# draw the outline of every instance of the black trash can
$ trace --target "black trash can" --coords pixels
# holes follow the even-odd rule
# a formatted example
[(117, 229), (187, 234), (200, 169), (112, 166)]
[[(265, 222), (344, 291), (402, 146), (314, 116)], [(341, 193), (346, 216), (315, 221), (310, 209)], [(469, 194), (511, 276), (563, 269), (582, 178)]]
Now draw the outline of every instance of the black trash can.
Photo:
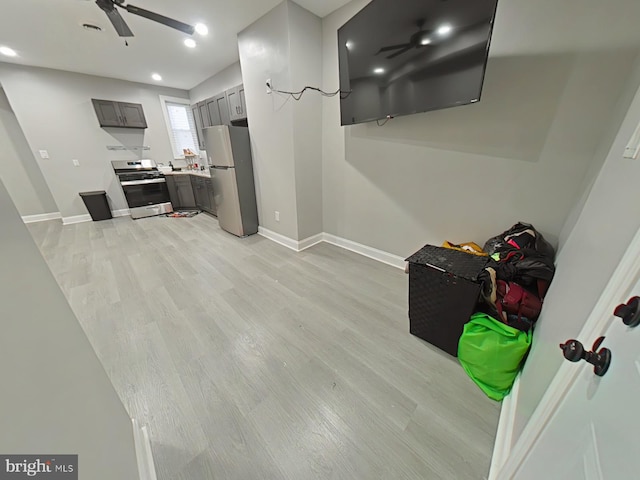
[(82, 198), (88, 211), (89, 211), (93, 221), (99, 221), (113, 218), (111, 212), (106, 195), (106, 191), (92, 191), (90, 192), (80, 192), (79, 194)]

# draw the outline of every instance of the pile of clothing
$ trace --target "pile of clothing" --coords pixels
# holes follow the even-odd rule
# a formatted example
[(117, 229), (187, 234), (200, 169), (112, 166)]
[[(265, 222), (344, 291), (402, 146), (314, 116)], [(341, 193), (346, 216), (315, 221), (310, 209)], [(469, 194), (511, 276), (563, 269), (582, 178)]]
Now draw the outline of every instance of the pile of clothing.
[(476, 254), (488, 254), (488, 263), (479, 278), (482, 284), (482, 299), (478, 309), (465, 326), (458, 347), (458, 357), (463, 368), (482, 390), (492, 399), (501, 400), (508, 394), (530, 348), (533, 328), (540, 314), (544, 299), (555, 272), (555, 250), (531, 224), (518, 223), (505, 232), (488, 240), (482, 249), (472, 247)]

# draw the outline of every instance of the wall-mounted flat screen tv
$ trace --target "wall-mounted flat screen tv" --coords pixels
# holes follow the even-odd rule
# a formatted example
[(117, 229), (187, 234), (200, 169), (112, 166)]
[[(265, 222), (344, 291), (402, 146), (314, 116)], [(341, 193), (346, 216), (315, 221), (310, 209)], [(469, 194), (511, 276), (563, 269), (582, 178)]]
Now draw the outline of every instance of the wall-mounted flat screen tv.
[(469, 104), (480, 100), (493, 25), (498, 0), (374, 0), (338, 30), (340, 87), (341, 91), (341, 124), (347, 125)]

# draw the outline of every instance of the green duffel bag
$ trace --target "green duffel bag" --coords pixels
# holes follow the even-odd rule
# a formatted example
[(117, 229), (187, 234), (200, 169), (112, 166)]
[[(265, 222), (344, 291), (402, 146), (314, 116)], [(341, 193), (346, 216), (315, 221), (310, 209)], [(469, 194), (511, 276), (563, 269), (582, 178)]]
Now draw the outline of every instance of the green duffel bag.
[(476, 384), (491, 398), (500, 402), (510, 391), (520, 368), (523, 360), (530, 347), (532, 338), (531, 332), (524, 332), (509, 326), (484, 313), (475, 313), (464, 327), (463, 333), (459, 341), (458, 358), (463, 368)]

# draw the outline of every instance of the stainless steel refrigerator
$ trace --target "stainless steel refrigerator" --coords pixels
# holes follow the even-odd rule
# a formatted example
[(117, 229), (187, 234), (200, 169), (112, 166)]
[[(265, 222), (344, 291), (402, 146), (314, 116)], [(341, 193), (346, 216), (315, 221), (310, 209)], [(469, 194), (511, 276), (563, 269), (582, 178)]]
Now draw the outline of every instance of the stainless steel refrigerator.
[(233, 234), (242, 237), (258, 233), (258, 219), (250, 142), (248, 128), (221, 125), (205, 128), (205, 145), (212, 179), (218, 218), (220, 227)]

